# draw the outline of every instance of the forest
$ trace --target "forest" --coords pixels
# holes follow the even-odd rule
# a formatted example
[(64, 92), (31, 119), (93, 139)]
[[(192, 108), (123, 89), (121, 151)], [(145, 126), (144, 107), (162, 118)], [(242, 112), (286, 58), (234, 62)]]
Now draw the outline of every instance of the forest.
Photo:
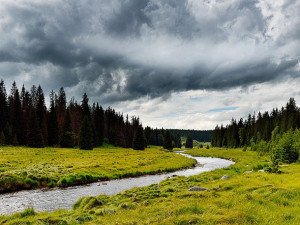
[(213, 131), (211, 130), (194, 130), (176, 129), (169, 129), (170, 133), (173, 135), (179, 134), (182, 137), (190, 137), (194, 140), (196, 140), (200, 142), (211, 142), (211, 138)]
[(104, 110), (98, 102), (90, 105), (88, 96), (85, 92), (80, 103), (73, 97), (68, 101), (63, 87), (59, 89), (58, 94), (51, 90), (50, 97), (50, 107), (46, 108), (45, 96), (42, 87), (33, 85), (28, 91), (23, 85), (20, 93), (15, 82), (12, 85), (9, 96), (7, 93), (4, 81), (0, 80), (0, 145), (7, 145), (36, 147), (53, 146), (59, 146), (65, 148), (71, 148), (78, 146), (82, 149), (92, 149), (97, 146), (101, 146), (105, 141), (113, 145), (128, 148), (132, 148), (142, 150), (149, 145), (163, 146), (168, 149), (175, 147), (181, 147), (181, 140), (180, 135), (182, 132), (172, 130), (171, 134), (166, 129), (154, 129), (149, 127), (143, 128), (139, 118), (134, 116), (130, 118), (115, 110), (110, 107)]
[(285, 107), (273, 109), (271, 113), (267, 112), (250, 115), (248, 115), (248, 119), (244, 120), (241, 118), (238, 122), (234, 119), (232, 119), (231, 123), (225, 127), (222, 124), (219, 128), (218, 124), (212, 134), (212, 146), (217, 147), (237, 148), (242, 146), (246, 151), (247, 147), (251, 147), (251, 150), (256, 151), (261, 155), (267, 154), (271, 154), (273, 164), (276, 168), (272, 169), (276, 171), (278, 168), (278, 162), (289, 162), (289, 163), (297, 161), (299, 156), (300, 142), (300, 131), (298, 130), (300, 127), (300, 110), (296, 105), (295, 98), (290, 98)]

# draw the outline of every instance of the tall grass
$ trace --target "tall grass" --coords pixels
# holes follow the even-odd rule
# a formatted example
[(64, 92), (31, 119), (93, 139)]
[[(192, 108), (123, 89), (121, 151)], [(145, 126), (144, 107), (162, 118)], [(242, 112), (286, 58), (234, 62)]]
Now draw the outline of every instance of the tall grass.
[(25, 147), (0, 147), (0, 193), (25, 189), (30, 189), (42, 187), (53, 187), (57, 186), (64, 187), (89, 183), (101, 180), (117, 179), (161, 172), (167, 172), (189, 167), (191, 167), (195, 164), (194, 160), (183, 157), (179, 155), (163, 151), (156, 147), (152, 147), (143, 151), (137, 151), (130, 149), (119, 148), (107, 145), (101, 148), (96, 148), (92, 151), (84, 151), (77, 149), (51, 148), (37, 149)]
[[(39, 224), (49, 224), (55, 221), (62, 221), (71, 224), (185, 224), (284, 224), (300, 224), (300, 164), (296, 163), (288, 165), (281, 165), (282, 174), (273, 174), (253, 170), (253, 173), (243, 173), (269, 163), (267, 158), (258, 156), (255, 152), (248, 151), (244, 152), (240, 149), (214, 149), (188, 150), (192, 154), (198, 156), (209, 156), (225, 158), (233, 160), (237, 163), (225, 169), (220, 169), (190, 177), (177, 177), (165, 180), (158, 184), (154, 184), (146, 187), (132, 189), (113, 196), (102, 195), (95, 197), (88, 197), (79, 199), (70, 211), (60, 210), (50, 213), (40, 213), (29, 218), (22, 218), (17, 214), (7, 217), (0, 218), (0, 223), (11, 224), (24, 224), (28, 223)], [(191, 192), (187, 190), (194, 186), (206, 187), (208, 191), (198, 192)], [(225, 174), (229, 176), (229, 180), (219, 179)]]

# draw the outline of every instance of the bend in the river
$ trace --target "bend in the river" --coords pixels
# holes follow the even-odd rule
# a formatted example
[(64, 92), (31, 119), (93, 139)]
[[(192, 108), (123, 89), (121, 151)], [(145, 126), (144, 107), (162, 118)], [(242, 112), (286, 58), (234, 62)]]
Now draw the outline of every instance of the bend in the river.
[(161, 181), (173, 176), (191, 176), (221, 168), (225, 168), (235, 163), (225, 159), (206, 157), (195, 157), (182, 153), (178, 153), (187, 157), (195, 159), (200, 166), (197, 166), (193, 168), (173, 172), (154, 175), (148, 175), (139, 177), (116, 180), (112, 180), (104, 182), (100, 182), (92, 183), (87, 185), (70, 187), (62, 189), (60, 188), (48, 189), (30, 190), (20, 191), (13, 193), (9, 193), (0, 195), (0, 214), (11, 214), (15, 212), (22, 211), (28, 207), (32, 207), (37, 211), (53, 211), (57, 209), (71, 209), (76, 200), (84, 196), (96, 196), (102, 194), (113, 195), (135, 187), (141, 187), (159, 183)]

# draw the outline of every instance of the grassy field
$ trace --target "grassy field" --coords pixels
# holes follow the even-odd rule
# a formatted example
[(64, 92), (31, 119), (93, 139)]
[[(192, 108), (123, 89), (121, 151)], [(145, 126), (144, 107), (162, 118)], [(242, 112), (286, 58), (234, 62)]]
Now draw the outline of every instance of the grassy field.
[(117, 179), (127, 177), (132, 177), (147, 174), (152, 174), (160, 172), (172, 171), (193, 166), (196, 160), (189, 159), (174, 153), (163, 151), (156, 147), (149, 148), (144, 151), (137, 151), (130, 149), (119, 148), (107, 146), (102, 148), (96, 148), (91, 151), (87, 151), (76, 149), (50, 148), (37, 149), (25, 147), (0, 147), (0, 192), (14, 191), (21, 189), (28, 189), (41, 187), (68, 186), (87, 183), (99, 180)]
[[(234, 160), (236, 164), (224, 169), (220, 169), (187, 178), (183, 177), (177, 177), (163, 181), (159, 184), (141, 188), (137, 188), (123, 192), (114, 196), (101, 195), (96, 197), (88, 197), (79, 199), (74, 205), (72, 210), (60, 210), (50, 213), (35, 213), (32, 209), (28, 209), (24, 212), (15, 214), (9, 217), (0, 217), (0, 223), (7, 224), (94, 224), (277, 224), (300, 224), (300, 163), (281, 166), (282, 174), (271, 174), (258, 171), (268, 163), (268, 158), (260, 157), (254, 152), (249, 151), (244, 152), (240, 149), (208, 149), (196, 149), (187, 151), (191, 154), (198, 156), (214, 156)], [(198, 192), (191, 192), (187, 190), (194, 186), (206, 187), (208, 191)], [(225, 174), (229, 176), (229, 180), (219, 180)], [(252, 174), (244, 172), (253, 170)]]

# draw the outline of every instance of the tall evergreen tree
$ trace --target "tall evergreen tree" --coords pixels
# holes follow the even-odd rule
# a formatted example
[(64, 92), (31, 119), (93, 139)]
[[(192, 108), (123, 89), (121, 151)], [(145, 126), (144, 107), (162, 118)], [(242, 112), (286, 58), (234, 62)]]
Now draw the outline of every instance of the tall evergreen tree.
[(73, 148), (74, 146), (74, 135), (73, 130), (71, 124), (71, 119), (69, 111), (67, 109), (66, 114), (64, 121), (62, 132), (62, 134), (60, 138), (60, 144), (62, 148)]
[(96, 133), (97, 138), (96, 143), (97, 145), (101, 145), (103, 144), (104, 132), (104, 112), (101, 106), (100, 108), (98, 103), (97, 102), (94, 112), (94, 121)]
[(84, 118), (81, 129), (80, 135), (80, 139), (79, 146), (80, 144), (80, 149), (85, 150), (92, 150), (93, 148), (93, 142), (92, 135), (93, 137), (91, 123), (89, 118), (87, 117), (89, 116), (84, 116)]
[(88, 105), (89, 100), (86, 93), (84, 93), (82, 97), (82, 101), (81, 108), (82, 106), (82, 111), (83, 119), (86, 115), (90, 120), (91, 114), (89, 104)]
[(52, 91), (50, 95), (50, 110), (48, 120), (48, 142), (49, 146), (53, 146), (58, 144), (59, 137), (58, 134), (58, 124), (57, 117), (55, 109), (55, 95), (53, 91)]
[(16, 85), (14, 82), (13, 89), (12, 94), (13, 94), (12, 98), (13, 106), (12, 105), (13, 108), (12, 113), (13, 111), (12, 120), (12, 132), (14, 136), (15, 134), (18, 141), (18, 143), (22, 145), (25, 144), (26, 141), (25, 136), (23, 118), (23, 113), (22, 109), (21, 102), (18, 89), (17, 90)]
[(8, 122), (8, 110), (7, 95), (4, 82), (3, 80), (0, 80), (0, 133), (2, 130), (3, 132), (5, 127)]
[(35, 110), (33, 107), (30, 112), (29, 126), (28, 135), (28, 146), (31, 147), (38, 148), (42, 148), (44, 147), (44, 143), (41, 131), (38, 124), (38, 121)]
[(63, 126), (64, 124), (64, 120), (66, 116), (66, 110), (67, 108), (66, 103), (67, 105), (66, 95), (64, 90), (62, 86), (59, 91), (58, 96), (55, 95), (55, 107), (57, 111), (57, 115), (59, 131), (59, 135), (63, 134), (62, 133)]
[(144, 132), (142, 126), (138, 126), (134, 135), (133, 139), (132, 148), (135, 150), (144, 150), (145, 148), (145, 139)]
[(166, 149), (171, 150), (173, 149), (171, 136), (169, 131), (167, 129), (164, 136), (163, 148)]

